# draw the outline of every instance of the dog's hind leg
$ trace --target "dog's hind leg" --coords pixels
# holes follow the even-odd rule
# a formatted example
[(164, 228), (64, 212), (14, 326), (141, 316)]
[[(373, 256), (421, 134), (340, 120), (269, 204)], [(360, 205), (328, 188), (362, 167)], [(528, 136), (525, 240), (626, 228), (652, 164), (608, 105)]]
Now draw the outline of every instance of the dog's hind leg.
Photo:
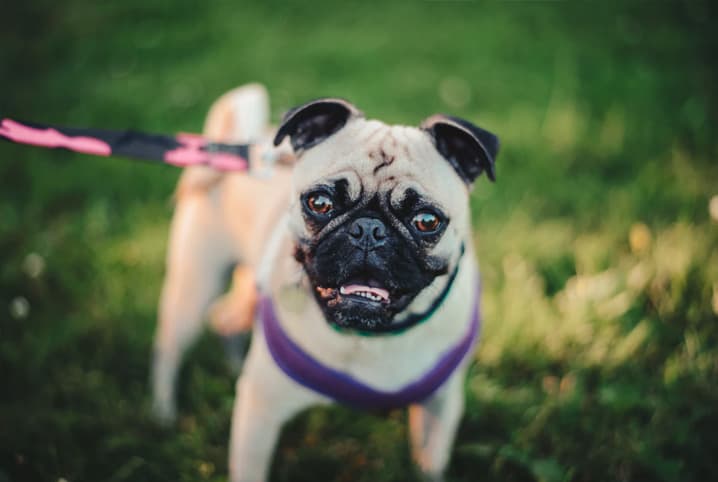
[(253, 322), (258, 298), (254, 270), (247, 266), (238, 266), (234, 271), (230, 292), (225, 295), (214, 304), (210, 311), (210, 323), (214, 331), (221, 336), (226, 350), (230, 367), (236, 374), (240, 371), (248, 343)]
[(463, 384), (465, 372), (465, 366), (455, 372), (449, 380), (444, 388), (422, 404), (411, 405), (409, 409), (409, 419), (410, 439), (413, 458), (421, 470), (426, 481), (436, 482), (443, 480), (443, 475), (449, 460), (457, 427), (463, 413), (464, 405), (464, 397)]
[(222, 293), (228, 281), (227, 277), (234, 262), (230, 236), (225, 233), (214, 208), (213, 192), (205, 193), (185, 194), (178, 203), (172, 223), (167, 260), (167, 269), (159, 306), (159, 324), (156, 332), (152, 375), (153, 403), (154, 414), (162, 421), (169, 422), (175, 418), (175, 387), (177, 375), (183, 355), (199, 334), (204, 316), (212, 301)]

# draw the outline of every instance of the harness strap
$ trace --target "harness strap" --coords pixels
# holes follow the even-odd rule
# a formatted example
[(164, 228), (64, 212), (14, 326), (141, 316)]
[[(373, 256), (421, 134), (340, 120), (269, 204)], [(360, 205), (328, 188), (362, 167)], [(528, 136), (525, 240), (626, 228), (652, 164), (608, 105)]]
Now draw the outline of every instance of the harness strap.
[(100, 156), (116, 155), (185, 167), (195, 165), (205, 165), (222, 171), (246, 171), (249, 167), (249, 145), (217, 143), (195, 134), (181, 134), (175, 135), (150, 134), (131, 130), (111, 130), (84, 128), (63, 127), (15, 121), (4, 117), (0, 122), (0, 138), (12, 142), (50, 148), (59, 148), (77, 152)]
[(350, 375), (327, 366), (314, 358), (297, 345), (282, 328), (270, 298), (264, 295), (260, 300), (259, 315), (266, 342), (273, 359), (284, 373), (298, 383), (339, 402), (357, 408), (372, 411), (378, 411), (401, 407), (425, 400), (439, 388), (451, 375), (474, 345), (480, 330), (479, 295), (480, 286), (477, 281), (473, 310), (467, 333), (452, 347), (443, 354), (434, 366), (416, 380), (395, 391), (383, 391), (370, 387)]

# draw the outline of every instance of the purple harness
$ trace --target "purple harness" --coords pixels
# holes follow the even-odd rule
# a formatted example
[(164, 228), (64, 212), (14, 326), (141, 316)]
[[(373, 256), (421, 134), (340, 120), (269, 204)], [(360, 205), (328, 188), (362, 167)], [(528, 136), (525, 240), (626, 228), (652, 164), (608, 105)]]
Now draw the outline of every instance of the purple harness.
[(435, 365), (418, 379), (395, 391), (380, 391), (365, 384), (345, 373), (326, 366), (301, 349), (287, 334), (282, 328), (269, 297), (263, 296), (259, 303), (259, 314), (268, 348), (274, 360), (284, 373), (299, 384), (349, 406), (370, 411), (377, 411), (403, 407), (407, 405), (425, 400), (439, 388), (451, 375), (474, 345), (480, 330), (479, 291), (478, 284), (468, 331), (457, 343), (443, 354)]

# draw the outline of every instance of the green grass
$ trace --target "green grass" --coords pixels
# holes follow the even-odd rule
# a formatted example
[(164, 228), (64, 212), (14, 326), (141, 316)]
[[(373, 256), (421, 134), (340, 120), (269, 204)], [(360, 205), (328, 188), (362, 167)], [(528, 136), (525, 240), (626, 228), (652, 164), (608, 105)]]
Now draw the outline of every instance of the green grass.
[[(371, 117), (412, 124), (437, 111), (463, 116), (501, 135), (497, 184), (479, 180), (473, 195), (476, 241), (484, 277), (485, 331), (466, 385), (467, 411), (459, 433), (448, 478), (453, 481), (701, 481), (718, 479), (718, 226), (708, 215), (708, 200), (718, 193), (717, 93), (715, 10), (708, 2), (638, 2), (618, 8), (592, 2), (507, 2), (393, 1), (381, 3), (285, 2), (107, 2), (37, 0), (4, 6), (0, 26), (0, 112), (21, 119), (112, 128), (134, 127), (157, 132), (199, 131), (208, 105), (228, 88), (255, 79), (268, 85), (275, 120), (285, 108), (317, 96), (338, 95), (351, 99)], [(2, 143), (0, 153), (0, 481), (100, 481), (225, 480), (227, 443), (234, 382), (214, 336), (207, 334), (187, 358), (180, 389), (180, 420), (173, 430), (157, 428), (148, 413), (148, 366), (176, 169), (16, 146)], [(417, 481), (408, 456), (404, 411), (376, 417), (335, 408), (304, 413), (285, 430), (275, 457), (273, 480)]]

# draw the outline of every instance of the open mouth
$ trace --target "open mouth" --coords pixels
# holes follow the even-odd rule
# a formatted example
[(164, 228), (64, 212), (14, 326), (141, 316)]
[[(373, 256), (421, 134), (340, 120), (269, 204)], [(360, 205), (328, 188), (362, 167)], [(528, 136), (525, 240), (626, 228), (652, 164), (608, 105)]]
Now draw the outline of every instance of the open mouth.
[(339, 294), (343, 296), (360, 297), (375, 302), (380, 302), (389, 303), (389, 293), (386, 289), (378, 287), (361, 284), (350, 284), (342, 285), (339, 289)]
[(335, 288), (316, 287), (317, 291), (320, 297), (331, 304), (337, 304), (346, 301), (356, 301), (380, 305), (389, 304), (391, 300), (389, 291), (379, 283), (373, 280), (367, 281), (356, 281), (352, 280)]
[(413, 298), (414, 294), (399, 291), (378, 281), (374, 278), (362, 277), (354, 277), (328, 287), (315, 284), (315, 293), (328, 321), (332, 324), (342, 327), (356, 328), (371, 331), (377, 328), (389, 325), (392, 321), (395, 314), (401, 311)]

